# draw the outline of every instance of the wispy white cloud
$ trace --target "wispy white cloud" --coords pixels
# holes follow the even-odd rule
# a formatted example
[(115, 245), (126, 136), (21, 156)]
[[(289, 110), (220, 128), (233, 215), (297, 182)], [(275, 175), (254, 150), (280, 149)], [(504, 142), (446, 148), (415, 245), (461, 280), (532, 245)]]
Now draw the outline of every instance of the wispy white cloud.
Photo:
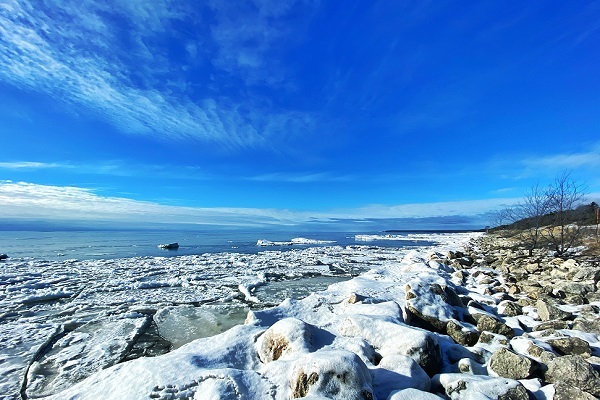
[(0, 170), (15, 171), (33, 171), (49, 169), (61, 170), (60, 172), (78, 175), (101, 175), (121, 177), (139, 177), (143, 176), (147, 177), (177, 179), (190, 180), (202, 180), (219, 179), (219, 176), (206, 173), (200, 166), (178, 166), (154, 164), (136, 164), (118, 160), (113, 160), (95, 163), (63, 162), (16, 161), (6, 162), (0, 162)]
[(438, 219), (442, 221), (446, 218), (454, 216), (469, 217), (481, 216), (514, 203), (516, 199), (493, 199), (458, 202), (446, 202), (398, 205), (393, 206), (381, 205), (374, 205), (351, 209), (323, 211), (297, 211), (281, 209), (237, 208), (204, 208), (172, 206), (117, 197), (109, 197), (101, 196), (88, 189), (73, 187), (64, 187), (43, 185), (21, 182), (0, 181), (0, 201), (2, 205), (2, 219), (29, 219), (59, 221), (107, 222), (158, 223), (201, 225), (206, 224), (248, 226), (275, 225), (300, 225), (308, 223), (329, 223), (339, 221), (384, 220), (399, 219)]
[(16, 170), (23, 169), (40, 169), (61, 168), (70, 167), (66, 164), (50, 163), (39, 162), (23, 161), (18, 161), (16, 162), (0, 162), (0, 169)]
[(541, 157), (525, 159), (524, 163), (527, 167), (534, 168), (570, 169), (585, 167), (600, 167), (600, 146), (596, 146), (592, 151), (586, 152), (558, 154)]
[[(190, 18), (202, 20), (201, 13), (185, 4), (168, 0), (158, 0), (150, 3), (84, 0), (66, 3), (58, 0), (29, 1), (8, 0), (0, 4), (0, 81), (27, 90), (31, 90), (52, 96), (66, 108), (78, 112), (78, 106), (102, 120), (107, 120), (124, 132), (161, 137), (167, 139), (197, 139), (227, 148), (251, 147), (265, 145), (265, 135), (274, 134), (271, 124), (281, 125), (280, 121), (298, 121), (298, 112), (284, 110), (274, 111), (254, 106), (250, 113), (241, 113), (236, 101), (216, 93), (199, 100), (190, 98), (187, 89), (188, 83), (180, 72), (189, 66), (182, 61), (173, 62), (166, 57), (166, 48), (154, 45), (160, 36), (177, 35), (177, 27)], [(251, 69), (264, 71), (264, 56), (274, 37), (283, 34), (280, 28), (269, 28), (286, 9), (281, 5), (275, 8), (281, 10), (274, 14), (265, 6), (259, 7), (258, 25), (249, 24), (239, 25), (233, 17), (237, 4), (212, 2), (220, 22), (212, 28), (218, 54), (214, 56), (213, 64), (221, 70), (238, 74)], [(241, 42), (254, 42), (260, 51), (254, 53), (259, 58), (252, 60), (251, 51), (237, 52)], [(175, 37), (185, 42), (185, 48), (196, 48), (207, 38), (197, 37)], [(306, 115), (300, 121), (311, 119)]]
[(349, 175), (339, 175), (328, 172), (315, 172), (313, 173), (272, 173), (247, 177), (246, 180), (264, 182), (284, 182), (301, 183), (324, 182), (346, 182), (354, 179)]

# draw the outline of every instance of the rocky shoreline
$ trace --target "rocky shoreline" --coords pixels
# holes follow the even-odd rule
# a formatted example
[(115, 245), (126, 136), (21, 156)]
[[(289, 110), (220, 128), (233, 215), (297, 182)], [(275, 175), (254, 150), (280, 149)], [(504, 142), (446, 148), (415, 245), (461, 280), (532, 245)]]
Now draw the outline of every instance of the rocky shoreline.
[(197, 340), (163, 356), (137, 359), (102, 371), (52, 398), (93, 398), (216, 399), (287, 399), (291, 398), (379, 400), (420, 399), (592, 399), (600, 396), (600, 360), (598, 284), (600, 276), (598, 258), (590, 256), (560, 259), (540, 254), (532, 259), (500, 237), (488, 235), (477, 235), (454, 246), (438, 247), (427, 252), (411, 251), (400, 261), (394, 260), (348, 281), (335, 284), (302, 300), (286, 300), (277, 307), (249, 312), (246, 323), (214, 337)]
[[(538, 251), (534, 256), (528, 256), (527, 250), (519, 249), (512, 241), (493, 235), (487, 235), (467, 244), (464, 254), (449, 254), (452, 264), (458, 270), (452, 275), (457, 276), (464, 282), (465, 272), (487, 286), (484, 293), (497, 300), (493, 322), (486, 321), (471, 309), (470, 314), (477, 328), (480, 342), (487, 331), (504, 336), (500, 340), (503, 346), (493, 353), (487, 363), (488, 373), (512, 379), (536, 379), (542, 387), (550, 384), (554, 399), (593, 398), (600, 396), (600, 380), (597, 372), (600, 368), (600, 359), (597, 348), (592, 348), (586, 338), (597, 341), (600, 330), (600, 258), (596, 256), (576, 254), (563, 258), (555, 257), (549, 252)], [(517, 317), (524, 332), (518, 336), (501, 322), (506, 317)], [(466, 306), (486, 309), (485, 304), (470, 303)], [(454, 327), (450, 323), (446, 332), (456, 340), (452, 331)]]

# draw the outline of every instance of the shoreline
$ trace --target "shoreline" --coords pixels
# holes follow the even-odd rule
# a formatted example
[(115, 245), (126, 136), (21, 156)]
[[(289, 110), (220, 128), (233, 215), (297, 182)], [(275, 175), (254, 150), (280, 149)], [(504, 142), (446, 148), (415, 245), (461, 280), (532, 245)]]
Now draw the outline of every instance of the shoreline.
[[(486, 248), (492, 238), (482, 234), (454, 235), (441, 245), (418, 250), (409, 250), (400, 261), (392, 259), (352, 279), (332, 285), (301, 300), (286, 300), (276, 307), (249, 312), (245, 322), (213, 337), (198, 339), (162, 356), (136, 359), (101, 371), (49, 399), (60, 399), (78, 395), (82, 399), (111, 398), (204, 399), (211, 398), (284, 399), (310, 396), (335, 399), (416, 399), (460, 398), (485, 395), (492, 398), (528, 399), (530, 395), (540, 399), (599, 396), (600, 380), (595, 369), (600, 367), (600, 344), (597, 334), (599, 304), (572, 304), (560, 304), (560, 292), (548, 293), (545, 289), (526, 291), (513, 279), (517, 267), (500, 272), (493, 268), (516, 264), (509, 251)], [(551, 265), (555, 270), (575, 268), (572, 259)], [(584, 265), (584, 272), (566, 272), (585, 281), (591, 271)]]

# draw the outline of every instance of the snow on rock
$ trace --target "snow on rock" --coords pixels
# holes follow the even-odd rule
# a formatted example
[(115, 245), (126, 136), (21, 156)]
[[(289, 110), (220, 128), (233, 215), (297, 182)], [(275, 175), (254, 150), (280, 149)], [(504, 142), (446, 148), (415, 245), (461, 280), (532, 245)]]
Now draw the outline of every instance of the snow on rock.
[(413, 279), (406, 284), (406, 302), (408, 310), (417, 317), (432, 325), (436, 329), (445, 332), (447, 323), (457, 318), (457, 312), (454, 306), (463, 306), (456, 294), (446, 284), (443, 278), (433, 275)]
[(390, 395), (386, 400), (438, 400), (442, 399), (442, 398), (434, 394), (416, 389), (412, 388), (405, 389), (393, 391)]
[(309, 353), (311, 346), (312, 336), (308, 324), (298, 319), (292, 318), (286, 318), (275, 323), (257, 340), (256, 345), (258, 356), (263, 363), (267, 363), (282, 358), (282, 359), (304, 353)]
[(410, 388), (418, 389), (422, 391), (429, 391), (431, 386), (429, 376), (416, 361), (407, 356), (401, 355), (391, 355), (383, 357), (377, 367), (372, 369), (373, 379), (376, 395), (378, 399), (386, 399), (393, 391)]
[(307, 354), (295, 361), (292, 367), (290, 381), (290, 398), (298, 398), (310, 395), (322, 396), (330, 399), (341, 400), (373, 400), (372, 377), (367, 367), (357, 355), (349, 351), (337, 350), (323, 350)]
[(433, 374), (439, 368), (441, 361), (441, 356), (440, 347), (435, 336), (429, 332), (421, 329), (412, 327), (404, 324), (398, 324), (382, 320), (375, 318), (371, 318), (359, 315), (354, 315), (346, 318), (339, 327), (339, 333), (344, 336), (357, 337), (362, 338), (373, 345), (381, 356), (385, 357), (389, 355), (405, 355), (410, 357), (416, 361), (425, 371)]
[(84, 400), (104, 399), (108, 400), (131, 399), (197, 399), (204, 398), (202, 388), (214, 398), (251, 399), (269, 398), (272, 390), (271, 385), (254, 370), (260, 363), (254, 350), (254, 340), (264, 329), (251, 326), (241, 325), (214, 337), (199, 339), (162, 356), (147, 358), (140, 358), (102, 370), (83, 381), (58, 394), (46, 399), (61, 400), (73, 398)]
[(500, 398), (518, 400), (529, 400), (529, 396), (524, 386), (516, 380), (501, 378), (496, 378), (488, 376), (450, 373), (446, 374), (435, 375), (432, 379), (433, 387), (444, 393), (451, 399), (498, 399)]

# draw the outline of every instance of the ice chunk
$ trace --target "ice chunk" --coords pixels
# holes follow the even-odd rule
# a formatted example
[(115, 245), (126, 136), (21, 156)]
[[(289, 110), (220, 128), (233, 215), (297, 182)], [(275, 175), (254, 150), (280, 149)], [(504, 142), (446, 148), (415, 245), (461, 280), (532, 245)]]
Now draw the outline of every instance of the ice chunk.
[(171, 343), (173, 350), (196, 339), (212, 336), (223, 332), (238, 324), (243, 323), (247, 313), (248, 309), (242, 306), (209, 306), (197, 307), (190, 305), (165, 307), (158, 310), (154, 316), (160, 335)]

